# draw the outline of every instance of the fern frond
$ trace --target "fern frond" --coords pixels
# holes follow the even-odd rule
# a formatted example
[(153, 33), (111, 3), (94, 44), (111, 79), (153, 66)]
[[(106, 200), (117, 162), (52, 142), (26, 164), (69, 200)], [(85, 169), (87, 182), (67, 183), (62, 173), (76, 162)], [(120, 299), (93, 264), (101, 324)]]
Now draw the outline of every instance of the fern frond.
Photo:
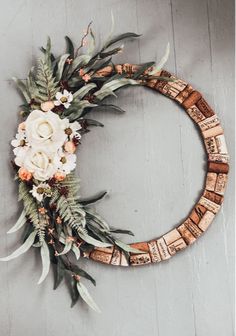
[(39, 208), (37, 202), (30, 192), (29, 188), (25, 183), (21, 181), (19, 184), (19, 201), (23, 201), (24, 206), (24, 210), (27, 218), (29, 219), (33, 226), (37, 231), (38, 236), (39, 238), (39, 242), (42, 242), (45, 238), (45, 233), (46, 227), (48, 224), (48, 220), (46, 216), (39, 213), (38, 208)]
[(55, 95), (58, 90), (58, 86), (53, 75), (53, 73), (50, 62), (47, 62), (46, 59), (40, 59), (38, 63), (36, 79), (36, 83), (38, 91), (37, 97), (36, 98), (41, 101), (45, 101), (52, 100), (55, 96)]

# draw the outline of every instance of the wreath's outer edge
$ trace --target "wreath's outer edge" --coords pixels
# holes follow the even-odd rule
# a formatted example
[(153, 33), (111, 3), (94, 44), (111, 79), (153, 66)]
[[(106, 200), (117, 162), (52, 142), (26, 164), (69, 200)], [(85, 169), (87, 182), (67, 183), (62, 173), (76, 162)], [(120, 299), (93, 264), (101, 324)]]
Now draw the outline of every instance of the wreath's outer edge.
[[(179, 225), (165, 234), (157, 238), (147, 241), (129, 244), (130, 246), (142, 250), (140, 254), (131, 254), (128, 260), (125, 255), (114, 246), (107, 248), (96, 248), (90, 253), (86, 254), (87, 258), (106, 264), (121, 266), (136, 266), (157, 263), (169, 259), (177, 253), (193, 243), (205, 232), (214, 219), (220, 208), (223, 202), (225, 190), (228, 178), (229, 166), (229, 157), (225, 140), (223, 128), (221, 126), (218, 117), (202, 96), (202, 94), (196, 90), (189, 84), (166, 71), (164, 70), (155, 75), (163, 77), (168, 77), (175, 80), (168, 82), (155, 79), (151, 79), (145, 82), (144, 85), (157, 91), (179, 103), (185, 110), (192, 120), (197, 124), (204, 141), (208, 162), (205, 184), (202, 194), (187, 218)], [(138, 66), (131, 64), (115, 65), (115, 69), (119, 73), (125, 73), (129, 76), (137, 71)], [(108, 65), (97, 73), (101, 76), (109, 76), (114, 68)]]

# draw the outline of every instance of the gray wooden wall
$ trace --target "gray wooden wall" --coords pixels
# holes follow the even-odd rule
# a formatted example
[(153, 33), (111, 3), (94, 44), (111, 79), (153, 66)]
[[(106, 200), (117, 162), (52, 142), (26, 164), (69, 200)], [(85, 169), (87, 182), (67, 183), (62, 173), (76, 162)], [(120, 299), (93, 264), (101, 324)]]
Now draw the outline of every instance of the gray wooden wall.
[[(65, 286), (61, 285), (57, 291), (52, 291), (53, 281), (52, 272), (41, 286), (36, 285), (41, 267), (39, 257), (32, 251), (12, 262), (0, 264), (0, 332), (2, 336), (20, 336), (29, 335), (42, 336), (89, 335), (132, 336), (150, 335), (165, 336), (233, 336), (234, 332), (234, 285), (233, 271), (234, 261), (234, 185), (232, 169), (223, 207), (210, 229), (196, 244), (168, 262), (150, 267), (126, 269), (109, 267), (84, 260), (83, 265), (97, 280), (97, 288), (89, 288), (102, 310), (102, 314), (96, 314), (80, 303), (71, 310), (69, 294)], [(82, 33), (89, 21), (93, 20), (98, 42), (105, 38), (110, 26), (110, 13), (112, 9), (116, 20), (116, 33), (132, 31), (144, 34), (139, 41), (126, 42), (126, 52), (117, 57), (117, 62), (139, 63), (159, 59), (165, 51), (166, 42), (170, 41), (171, 53), (166, 68), (188, 81), (201, 91), (222, 119), (231, 156), (234, 149), (234, 83), (233, 79), (234, 57), (234, 0), (46, 0), (0, 0), (0, 39), (1, 43), (0, 64), (1, 137), (0, 184), (1, 195), (0, 214), (0, 256), (7, 255), (19, 243), (20, 233), (12, 236), (6, 235), (19, 213), (15, 186), (12, 180), (13, 174), (9, 163), (11, 152), (9, 142), (16, 130), (18, 105), (22, 102), (9, 79), (13, 76), (23, 78), (39, 54), (38, 47), (45, 43), (46, 37), (50, 35), (56, 52), (61, 52), (64, 47), (63, 37), (66, 33), (79, 43)], [(84, 137), (78, 156), (78, 172), (81, 178), (81, 194), (87, 196), (103, 189), (109, 190), (109, 197), (95, 207), (114, 226), (132, 229), (135, 233), (135, 241), (152, 238), (169, 230), (183, 220), (198, 197), (203, 185), (206, 161), (202, 143), (194, 125), (180, 108), (170, 100), (151, 91), (140, 88), (131, 88), (119, 93), (119, 105), (127, 111), (123, 116), (103, 111), (95, 116), (106, 125), (104, 129), (95, 129)]]

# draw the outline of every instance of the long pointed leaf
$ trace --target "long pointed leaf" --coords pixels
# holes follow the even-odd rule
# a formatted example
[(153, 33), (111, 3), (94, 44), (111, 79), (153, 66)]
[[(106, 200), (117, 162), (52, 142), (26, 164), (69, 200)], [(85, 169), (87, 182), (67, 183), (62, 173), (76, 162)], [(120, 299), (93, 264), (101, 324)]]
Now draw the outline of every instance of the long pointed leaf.
[(79, 236), (86, 242), (94, 246), (99, 247), (110, 247), (111, 245), (112, 244), (102, 242), (93, 238), (86, 234), (81, 232), (79, 232)]
[(59, 81), (61, 80), (65, 64), (66, 61), (70, 55), (71, 54), (65, 54), (61, 56), (59, 61), (58, 63), (58, 67), (56, 75), (56, 80)]
[(81, 282), (77, 282), (77, 288), (80, 295), (83, 300), (94, 310), (99, 313), (101, 312), (101, 311), (89, 293), (87, 289)]
[(73, 94), (73, 98), (82, 99), (89, 91), (97, 86), (95, 83), (91, 83), (89, 84), (88, 84), (84, 86)]
[(163, 67), (164, 65), (167, 61), (169, 56), (170, 50), (170, 45), (168, 42), (165, 53), (161, 60), (160, 61), (154, 68), (150, 73), (149, 71), (149, 75), (153, 75), (160, 71)]
[(19, 256), (28, 251), (31, 246), (33, 245), (37, 232), (38, 231), (33, 231), (21, 246), (10, 255), (7, 257), (0, 258), (0, 261), (8, 261), (18, 257)]
[(18, 231), (20, 228), (24, 226), (24, 225), (27, 221), (27, 219), (25, 215), (26, 215), (24, 210), (23, 210), (19, 218), (13, 227), (7, 232), (8, 234)]
[(42, 264), (42, 273), (40, 278), (38, 282), (38, 284), (41, 284), (44, 280), (48, 274), (50, 266), (50, 256), (48, 246), (44, 239), (43, 243), (42, 241), (41, 251), (40, 249), (41, 254)]

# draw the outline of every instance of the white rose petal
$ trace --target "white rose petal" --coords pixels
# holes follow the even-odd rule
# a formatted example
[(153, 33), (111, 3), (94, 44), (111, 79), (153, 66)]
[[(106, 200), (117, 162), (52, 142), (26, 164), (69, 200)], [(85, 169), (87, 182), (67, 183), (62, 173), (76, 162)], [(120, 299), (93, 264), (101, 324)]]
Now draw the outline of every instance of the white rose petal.
[(58, 154), (47, 151), (47, 149), (43, 148), (32, 148), (27, 151), (27, 152), (24, 158), (24, 166), (27, 170), (33, 174), (34, 178), (40, 181), (45, 181), (53, 177), (58, 168)]
[(59, 116), (51, 111), (45, 112), (38, 110), (33, 110), (30, 114), (25, 123), (26, 127), (26, 136), (29, 144), (33, 147), (40, 147), (45, 146), (49, 150), (54, 151), (60, 148), (63, 144), (66, 138), (65, 133), (63, 129), (63, 123)]

